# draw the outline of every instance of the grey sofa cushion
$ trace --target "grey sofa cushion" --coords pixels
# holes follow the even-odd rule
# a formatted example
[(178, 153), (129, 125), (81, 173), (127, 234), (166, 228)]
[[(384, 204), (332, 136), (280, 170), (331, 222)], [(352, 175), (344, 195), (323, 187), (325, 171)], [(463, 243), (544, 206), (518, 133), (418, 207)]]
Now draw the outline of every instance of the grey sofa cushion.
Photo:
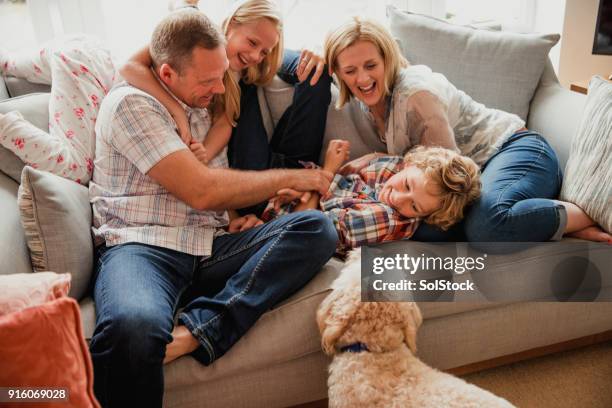
[(410, 63), (428, 65), (433, 71), (443, 73), (455, 86), (486, 106), (517, 114), (525, 121), (529, 110), (529, 105), (544, 69), (549, 51), (559, 41), (559, 34), (540, 35), (503, 32), (496, 32), (455, 25), (427, 16), (400, 11), (390, 6), (387, 11), (391, 31), (398, 41), (403, 53)]
[[(38, 94), (32, 94), (0, 101), (0, 113), (4, 114), (13, 111), (18, 111), (24, 118), (35, 126), (46, 132), (48, 131), (48, 124), (49, 118), (48, 113), (49, 93), (40, 93)], [(18, 183), (21, 181), (21, 174), (24, 164), (18, 157), (9, 150), (0, 145), (0, 170), (9, 176)]]
[(580, 207), (596, 222), (608, 232), (612, 232), (612, 84), (599, 77), (595, 77), (590, 80), (585, 109), (583, 113), (580, 129), (573, 139), (570, 151), (570, 156), (565, 171), (565, 177), (561, 193), (561, 199), (575, 203)]
[(22, 174), (22, 182), (19, 189), (18, 201), (22, 224), (24, 228), (34, 271), (51, 271), (59, 273), (71, 273), (72, 279), (71, 296), (79, 299), (83, 297), (88, 289), (93, 267), (93, 244), (91, 234), (92, 217), (87, 188), (73, 181), (26, 166)]
[(0, 173), (0, 237), (1, 241), (0, 246), (0, 274), (27, 273), (33, 272), (23, 230), (20, 220), (19, 210), (17, 203), (17, 193), (19, 185), (6, 175)]

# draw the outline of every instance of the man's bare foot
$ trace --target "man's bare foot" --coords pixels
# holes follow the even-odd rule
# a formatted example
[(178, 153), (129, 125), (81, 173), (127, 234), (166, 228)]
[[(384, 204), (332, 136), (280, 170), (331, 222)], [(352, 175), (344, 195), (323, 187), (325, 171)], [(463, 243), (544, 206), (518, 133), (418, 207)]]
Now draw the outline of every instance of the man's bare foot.
[(612, 245), (612, 235), (611, 235), (598, 226), (590, 226), (586, 228), (567, 234), (567, 236), (591, 241), (600, 242), (605, 242)]
[(199, 345), (198, 341), (186, 327), (182, 325), (174, 327), (172, 334), (173, 338), (172, 342), (167, 345), (165, 357), (163, 363), (166, 364), (178, 358), (195, 350)]

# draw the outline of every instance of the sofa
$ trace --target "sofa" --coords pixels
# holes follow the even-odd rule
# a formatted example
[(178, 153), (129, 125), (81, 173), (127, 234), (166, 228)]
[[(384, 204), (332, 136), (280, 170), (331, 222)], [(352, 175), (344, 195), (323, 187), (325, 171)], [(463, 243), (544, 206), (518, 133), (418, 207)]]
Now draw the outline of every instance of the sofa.
[[(166, 365), (164, 407), (286, 407), (325, 399), (327, 395), (327, 367), (330, 359), (321, 352), (319, 335), (315, 321), (315, 310), (330, 290), (330, 285), (342, 269), (343, 262), (333, 257), (315, 278), (297, 293), (265, 314), (247, 334), (223, 357), (207, 368), (188, 356)], [(530, 357), (612, 338), (612, 302), (537, 302), (525, 301), (493, 302), (485, 300), (476, 302), (419, 302), (424, 320), (418, 335), (419, 357), (432, 366), (460, 374)], [(526, 118), (528, 127), (544, 135), (556, 151), (562, 166), (566, 163), (572, 138), (577, 131), (586, 97), (561, 87), (545, 51), (533, 89), (528, 94)], [(0, 172), (0, 274), (33, 272), (17, 202), (19, 183)], [(350, 104), (340, 111), (330, 107), (324, 144), (333, 138), (349, 138), (352, 143), (351, 153), (353, 157), (376, 150), (384, 150), (356, 105)], [(0, 94), (6, 97), (0, 104), (0, 113), (17, 109), (37, 126), (44, 128), (48, 121), (48, 88), (15, 78), (5, 78), (0, 84)], [(499, 274), (500, 282), (511, 279), (527, 287), (549, 263), (558, 257), (564, 242), (540, 248), (528, 248), (520, 255), (500, 255), (495, 258), (493, 271)], [(266, 127), (271, 128), (291, 99), (292, 89), (276, 78), (270, 86), (258, 92)], [(425, 29), (418, 24), (433, 25), (446, 24), (390, 9), (391, 31), (398, 37), (404, 51), (407, 33), (403, 32), (402, 18), (412, 18), (410, 27), (419, 35)], [(95, 304), (86, 294), (79, 301), (85, 336), (89, 340), (95, 324)], [(421, 55), (407, 55), (411, 62), (435, 64), (424, 57), (435, 53), (434, 58), (454, 58), (422, 44)], [(430, 244), (408, 241), (403, 243), (407, 251), (418, 253), (429, 248)], [(442, 26), (444, 33), (438, 38), (425, 36), (421, 41), (446, 41), (444, 35), (459, 35), (452, 32), (455, 28)], [(433, 68), (449, 76), (463, 69), (459, 60), (455, 66)], [(470, 45), (453, 51), (457, 54), (474, 52)], [(468, 94), (479, 91), (463, 84), (463, 88)], [(494, 91), (492, 100), (480, 100), (487, 104), (496, 104)], [(536, 293), (531, 300), (539, 300)]]

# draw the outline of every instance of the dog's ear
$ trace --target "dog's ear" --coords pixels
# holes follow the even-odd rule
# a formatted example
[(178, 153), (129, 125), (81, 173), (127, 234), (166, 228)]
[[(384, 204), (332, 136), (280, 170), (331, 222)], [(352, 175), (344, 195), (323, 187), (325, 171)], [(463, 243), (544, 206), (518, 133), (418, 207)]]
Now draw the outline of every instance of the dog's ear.
[(347, 307), (351, 308), (351, 304), (347, 298), (349, 293), (339, 290), (334, 290), (326, 297), (317, 310), (317, 322), (321, 336), (321, 343), (323, 351), (330, 356), (335, 353), (335, 345), (347, 329), (352, 313)]
[(407, 302), (405, 305), (406, 314), (405, 312), (404, 331), (404, 341), (414, 354), (417, 350), (416, 342), (417, 338), (417, 333), (418, 329), (422, 322), (422, 316), (420, 310), (418, 306), (415, 302)]

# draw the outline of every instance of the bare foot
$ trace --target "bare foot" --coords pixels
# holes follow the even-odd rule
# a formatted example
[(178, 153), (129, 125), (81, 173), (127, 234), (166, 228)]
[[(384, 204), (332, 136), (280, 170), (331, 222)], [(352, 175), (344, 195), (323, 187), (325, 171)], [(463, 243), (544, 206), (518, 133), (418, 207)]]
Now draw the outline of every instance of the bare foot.
[(195, 350), (199, 345), (197, 340), (185, 326), (181, 325), (174, 328), (172, 334), (173, 338), (172, 342), (167, 345), (165, 357), (163, 363), (166, 364), (176, 359), (181, 356), (189, 353)]
[(581, 230), (573, 232), (566, 235), (568, 236), (596, 242), (607, 242), (608, 244), (612, 244), (612, 235), (606, 232), (598, 226), (591, 226)]

